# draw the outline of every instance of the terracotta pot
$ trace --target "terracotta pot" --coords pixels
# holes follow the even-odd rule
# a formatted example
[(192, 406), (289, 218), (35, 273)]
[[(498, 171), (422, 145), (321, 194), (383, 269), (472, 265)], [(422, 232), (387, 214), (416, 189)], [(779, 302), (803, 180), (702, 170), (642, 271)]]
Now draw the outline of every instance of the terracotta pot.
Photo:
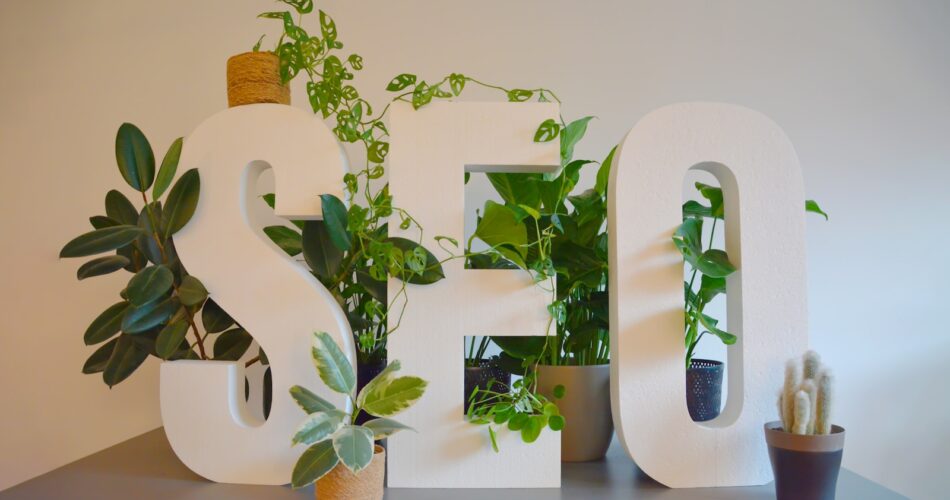
[[(610, 364), (583, 366), (548, 366), (542, 365), (538, 367), (538, 388), (539, 392), (556, 403), (565, 419), (565, 426), (561, 433), (561, 461), (566, 462), (580, 462), (598, 460), (605, 456), (613, 434), (613, 422), (612, 418), (609, 383), (610, 377)], [(558, 385), (563, 385), (565, 389), (564, 397), (558, 400), (553, 397), (554, 388)]]
[(384, 490), (385, 462), (386, 453), (383, 447), (375, 445), (373, 458), (368, 466), (357, 474), (353, 473), (341, 463), (316, 482), (315, 497), (320, 500), (383, 500)]
[(846, 431), (840, 426), (832, 426), (831, 435), (798, 435), (785, 432), (780, 421), (765, 423), (765, 433), (775, 480), (776, 495), (778, 500), (831, 500), (835, 498), (836, 484), (842, 459)]
[(702, 359), (691, 359), (691, 367), (687, 370), (686, 383), (687, 407), (690, 416), (693, 421), (699, 422), (712, 420), (720, 414), (721, 408), (721, 395), (724, 366), (722, 362)]
[(464, 410), (466, 414), (471, 404), (470, 397), (476, 388), (491, 390), (498, 392), (507, 392), (511, 384), (511, 374), (501, 368), (498, 363), (498, 356), (481, 360), (478, 367), (474, 367), (466, 366), (464, 378)]
[(290, 104), (290, 92), (289, 85), (281, 81), (279, 70), (279, 58), (271, 52), (248, 52), (230, 57), (227, 62), (227, 90), (229, 107), (259, 103), (267, 103)]

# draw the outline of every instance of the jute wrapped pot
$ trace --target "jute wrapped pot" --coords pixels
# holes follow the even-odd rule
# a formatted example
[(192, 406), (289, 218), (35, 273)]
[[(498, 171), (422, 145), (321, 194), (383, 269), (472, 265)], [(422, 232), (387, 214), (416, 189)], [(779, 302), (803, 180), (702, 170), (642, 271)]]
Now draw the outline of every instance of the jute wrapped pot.
[(271, 52), (248, 52), (233, 56), (227, 60), (227, 90), (229, 107), (259, 103), (267, 103), (290, 104), (290, 91), (289, 86), (281, 81), (279, 69), (279, 58)]
[(320, 500), (382, 500), (384, 493), (385, 459), (385, 448), (375, 444), (373, 458), (368, 466), (357, 474), (353, 473), (341, 463), (316, 482), (315, 493), (316, 498)]

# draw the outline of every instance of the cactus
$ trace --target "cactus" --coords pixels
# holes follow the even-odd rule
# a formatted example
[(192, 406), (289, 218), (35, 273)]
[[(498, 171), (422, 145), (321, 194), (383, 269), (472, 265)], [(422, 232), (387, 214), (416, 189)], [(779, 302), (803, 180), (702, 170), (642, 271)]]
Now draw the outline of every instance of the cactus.
[(831, 430), (830, 414), (833, 379), (829, 370), (825, 369), (821, 364), (819, 355), (813, 351), (808, 351), (800, 359), (790, 359), (786, 364), (784, 385), (778, 395), (777, 405), (783, 428), (787, 432), (798, 434), (829, 434)]
[(802, 369), (796, 359), (791, 359), (786, 363), (785, 381), (782, 399), (782, 415), (783, 428), (788, 431), (794, 426), (794, 416), (795, 394), (802, 381)]
[(818, 394), (816, 408), (816, 421), (815, 434), (830, 434), (831, 430), (830, 410), (831, 408), (830, 402), (832, 395), (832, 389), (833, 379), (830, 370), (825, 369), (820, 373), (818, 384)]
[(802, 435), (807, 434), (807, 428), (811, 417), (810, 396), (804, 390), (800, 390), (795, 394), (794, 403), (794, 421), (792, 429), (792, 433)]

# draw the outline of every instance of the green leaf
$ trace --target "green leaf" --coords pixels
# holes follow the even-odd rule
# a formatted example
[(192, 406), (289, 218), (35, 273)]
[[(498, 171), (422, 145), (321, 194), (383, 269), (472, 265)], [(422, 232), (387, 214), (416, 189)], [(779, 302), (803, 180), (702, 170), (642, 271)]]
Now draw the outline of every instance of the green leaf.
[(408, 430), (415, 431), (414, 429), (391, 419), (385, 418), (376, 418), (366, 422), (363, 426), (373, 432), (373, 440), (380, 440), (390, 436), (401, 430)]
[(716, 321), (705, 314), (698, 314), (700, 323), (711, 333), (719, 337), (722, 342), (727, 345), (731, 345), (736, 343), (737, 337), (730, 333), (720, 329), (716, 325)]
[(120, 192), (116, 190), (110, 190), (107, 194), (105, 200), (105, 208), (107, 216), (121, 224), (133, 225), (137, 224), (139, 213), (132, 203)]
[(167, 151), (158, 172), (153, 189), (152, 196), (153, 200), (158, 200), (170, 185), (176, 173), (183, 144), (183, 138), (178, 137), (171, 145)]
[(308, 414), (312, 414), (318, 412), (323, 412), (336, 409), (331, 403), (305, 388), (295, 385), (289, 391), (292, 397), (298, 405)]
[(553, 390), (553, 394), (554, 398), (559, 399), (563, 398), (566, 392), (566, 389), (564, 385), (559, 384), (555, 386)]
[(294, 230), (288, 227), (280, 225), (266, 226), (263, 230), (266, 235), (286, 253), (291, 256), (295, 256), (301, 253), (302, 247), (301, 234)]
[(684, 257), (686, 261), (695, 267), (702, 252), (701, 242), (702, 232), (702, 219), (689, 218), (684, 220), (674, 233), (673, 237), (673, 241), (675, 245)]
[(319, 412), (308, 416), (297, 428), (292, 438), (292, 445), (301, 444), (310, 445), (324, 440), (328, 438), (340, 428), (347, 414), (338, 410), (333, 409), (327, 411)]
[(167, 360), (179, 351), (186, 336), (189, 326), (188, 322), (184, 319), (182, 319), (167, 325), (160, 331), (155, 344), (156, 351), (159, 357)]
[(404, 73), (397, 76), (393, 78), (387, 86), (385, 90), (393, 92), (400, 91), (415, 83), (416, 81), (416, 76), (412, 74), (408, 74)]
[(333, 436), (333, 447), (341, 462), (353, 473), (357, 473), (368, 466), (373, 458), (374, 451), (373, 434), (371, 430), (358, 426), (350, 425), (346, 425)]
[(505, 354), (517, 359), (537, 358), (541, 353), (547, 340), (542, 336), (491, 336), (492, 342), (496, 344)]
[(98, 348), (86, 361), (82, 369), (82, 373), (89, 374), (100, 373), (104, 371), (107, 364), (119, 339), (115, 338)]
[(829, 220), (828, 214), (823, 211), (819, 206), (817, 202), (813, 200), (806, 200), (805, 207), (806, 205), (806, 212), (810, 212), (819, 214), (823, 216), (827, 220)]
[(716, 277), (703, 274), (701, 280), (701, 286), (698, 294), (702, 301), (707, 304), (715, 298), (719, 294), (726, 294), (726, 281), (724, 277)]
[(549, 427), (552, 431), (561, 431), (565, 426), (565, 418), (559, 415), (555, 415), (549, 417), (548, 423)]
[(496, 434), (494, 430), (490, 425), (488, 428), (490, 439), (494, 452), (498, 453), (499, 452), (499, 448), (497, 442), (497, 438)]
[(235, 361), (241, 358), (246, 352), (250, 346), (253, 340), (250, 334), (242, 328), (236, 328), (221, 333), (215, 340), (213, 348), (214, 356), (215, 360)]
[(358, 408), (362, 408), (369, 393), (380, 390), (381, 387), (390, 383), (394, 377), (394, 373), (401, 369), (401, 362), (398, 360), (393, 360), (379, 373), (364, 386), (358, 393), (355, 403)]
[(490, 173), (486, 175), (491, 184), (506, 203), (510, 205), (524, 204), (537, 209), (540, 205), (541, 197), (538, 185), (541, 176), (536, 174), (522, 174)]
[(596, 175), (595, 191), (602, 196), (605, 196), (607, 191), (609, 181), (610, 171), (612, 167), (613, 159), (616, 149), (615, 145), (603, 161)]
[(308, 485), (318, 480), (332, 470), (338, 464), (339, 459), (331, 441), (323, 441), (313, 445), (304, 452), (296, 463), (292, 473), (292, 486), (295, 488), (300, 488)]
[(129, 300), (134, 306), (141, 306), (156, 300), (165, 295), (168, 290), (172, 287), (174, 280), (174, 275), (170, 269), (163, 265), (146, 267), (131, 278), (126, 289)]
[(387, 417), (395, 415), (410, 407), (424, 394), (427, 382), (418, 377), (409, 376), (394, 378), (366, 393), (362, 410), (376, 417)]
[(197, 168), (193, 168), (184, 173), (172, 188), (167, 198), (164, 213), (165, 239), (174, 234), (188, 223), (195, 211), (200, 193), (200, 179)]
[(510, 102), (523, 102), (531, 98), (534, 92), (524, 89), (513, 89), (507, 92), (507, 97)]
[(548, 142), (556, 138), (560, 132), (560, 125), (553, 119), (548, 118), (539, 125), (534, 137), (534, 142)]
[(452, 93), (456, 96), (460, 95), (464, 88), (466, 82), (466, 78), (464, 75), (457, 73), (452, 73), (449, 77), (449, 82)]
[(85, 345), (94, 345), (109, 339), (120, 331), (123, 316), (130, 305), (128, 302), (123, 301), (112, 305), (94, 319), (85, 332), (83, 337)]
[(374, 141), (367, 150), (368, 160), (374, 163), (382, 163), (388, 154), (389, 150), (389, 143), (384, 141)]
[(234, 320), (212, 299), (208, 299), (205, 303), (202, 310), (202, 323), (204, 330), (208, 333), (217, 333), (222, 332), (234, 324)]
[(711, 249), (704, 252), (694, 265), (702, 274), (717, 278), (723, 278), (732, 274), (736, 269), (728, 259), (726, 252), (718, 249)]
[(537, 440), (541, 432), (547, 424), (547, 417), (543, 415), (530, 415), (524, 426), (521, 430), (521, 436), (524, 443), (532, 443)]
[(93, 216), (89, 218), (90, 223), (94, 229), (99, 229), (121, 225), (119, 222), (109, 217), (105, 216), (97, 215), (99, 216)]
[(586, 132), (588, 123), (594, 116), (587, 116), (567, 124), (560, 136), (561, 140), (560, 146), (562, 162), (566, 163), (572, 159), (575, 145), (582, 139)]
[(425, 252), (425, 270), (421, 273), (411, 272), (407, 262), (404, 268), (404, 276), (394, 276), (411, 284), (429, 284), (437, 282), (445, 277), (443, 269), (437, 258), (429, 251), (414, 241), (405, 238), (397, 237), (389, 237), (385, 241), (392, 244), (397, 248), (405, 252)]
[(352, 243), (350, 234), (347, 231), (347, 212), (346, 208), (341, 200), (332, 194), (324, 194), (320, 196), (322, 204), (322, 210), (323, 218), (331, 241), (340, 251), (346, 251), (350, 249)]
[(155, 173), (155, 159), (150, 145), (141, 130), (137, 127), (129, 123), (123, 123), (117, 133), (115, 146), (116, 158), (121, 175), (130, 186), (138, 191), (145, 192), (152, 184)]
[(712, 209), (694, 200), (689, 200), (682, 205), (683, 218), (691, 217), (695, 217), (699, 218), (704, 217), (712, 217)]
[(103, 275), (111, 273), (123, 268), (130, 264), (130, 260), (124, 256), (118, 255), (99, 257), (83, 264), (77, 271), (77, 278), (80, 280), (91, 277)]
[(339, 48), (343, 45), (336, 42), (337, 34), (337, 29), (334, 22), (331, 17), (321, 10), (320, 9), (319, 15), (321, 30), (324, 40), (328, 46), (335, 48)]
[(144, 232), (138, 226), (123, 225), (102, 228), (84, 234), (72, 240), (64, 246), (59, 254), (60, 258), (83, 257), (111, 251), (126, 246)]
[(178, 289), (178, 295), (182, 304), (188, 306), (194, 306), (200, 304), (208, 297), (208, 293), (203, 284), (196, 278), (190, 275), (186, 275), (182, 280), (181, 284)]
[(176, 298), (172, 297), (160, 303), (151, 302), (137, 307), (130, 307), (126, 312), (122, 320), (121, 328), (123, 332), (130, 334), (139, 334), (162, 324), (176, 313), (180, 307), (180, 305)]
[(475, 236), (494, 248), (503, 245), (510, 245), (512, 248), (507, 252), (502, 248), (497, 249), (511, 259), (511, 249), (516, 253), (516, 257), (524, 258), (526, 254), (525, 246), (528, 240), (526, 227), (519, 222), (514, 212), (508, 207), (489, 200), (485, 205), (484, 215), (476, 227)]
[(694, 184), (695, 186), (702, 196), (710, 202), (711, 217), (722, 219), (724, 216), (724, 209), (723, 196), (721, 188), (698, 182)]
[(119, 336), (111, 356), (104, 369), (103, 374), (103, 379), (108, 386), (112, 387), (124, 380), (134, 372), (145, 360), (149, 354), (146, 350), (139, 348), (131, 336), (123, 334)]
[(325, 332), (316, 332), (313, 337), (312, 358), (322, 381), (333, 391), (344, 394), (351, 394), (355, 387), (356, 379), (354, 369), (335, 341)]

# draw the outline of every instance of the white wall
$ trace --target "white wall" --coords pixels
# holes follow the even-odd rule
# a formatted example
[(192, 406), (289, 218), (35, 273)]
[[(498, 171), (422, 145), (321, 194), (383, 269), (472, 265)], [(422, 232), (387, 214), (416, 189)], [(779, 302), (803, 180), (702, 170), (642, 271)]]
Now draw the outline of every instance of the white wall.
[[(335, 17), (346, 47), (363, 54), (367, 68), (357, 81), (374, 103), (384, 103), (383, 87), (394, 74), (409, 70), (433, 79), (454, 70), (513, 86), (550, 86), (564, 99), (564, 116), (598, 115), (578, 155), (600, 159), (644, 113), (668, 103), (691, 100), (729, 101), (760, 110), (783, 126), (799, 151), (808, 192), (832, 214), (829, 224), (810, 217), (808, 245), (812, 343), (836, 369), (839, 382), (837, 418), (849, 430), (845, 466), (911, 497), (934, 498), (950, 488), (945, 451), (950, 443), (950, 401), (941, 376), (950, 338), (943, 332), (950, 268), (947, 263), (950, 168), (950, 4), (942, 0), (904, 2), (876, 0), (774, 2), (518, 1), (336, 1), (318, 2)], [(6, 179), (0, 186), (3, 278), (0, 347), (5, 410), (0, 416), (0, 489), (159, 425), (155, 362), (112, 391), (78, 370), (90, 350), (82, 345), (81, 333), (100, 308), (111, 303), (125, 276), (75, 282), (75, 262), (58, 262), (57, 251), (66, 240), (87, 227), (86, 216), (100, 212), (105, 190), (123, 185), (114, 168), (112, 140), (121, 121), (137, 122), (160, 149), (224, 105), (224, 62), (229, 55), (248, 49), (273, 24), (253, 17), (275, 5), (268, 0), (35, 2), (6, 0), (0, 6), (0, 157)], [(296, 88), (297, 105), (305, 105), (304, 94)]]

